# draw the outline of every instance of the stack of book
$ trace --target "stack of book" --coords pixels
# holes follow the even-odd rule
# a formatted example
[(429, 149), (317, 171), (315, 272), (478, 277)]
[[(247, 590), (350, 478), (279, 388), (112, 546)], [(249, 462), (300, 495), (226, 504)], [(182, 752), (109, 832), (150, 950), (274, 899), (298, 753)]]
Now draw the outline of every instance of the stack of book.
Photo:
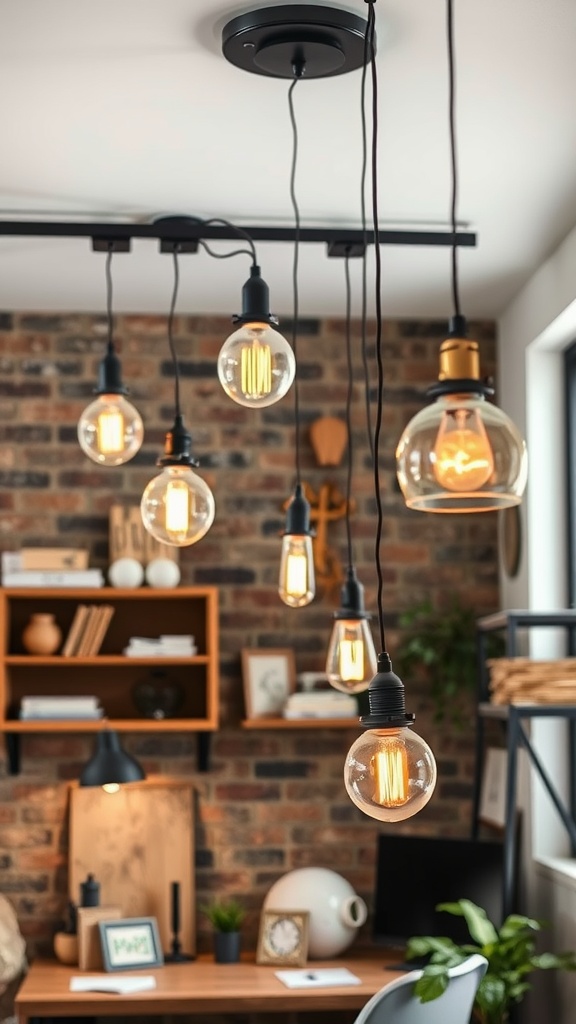
[(61, 653), (63, 657), (92, 657), (99, 653), (107, 630), (115, 611), (114, 606), (106, 604), (94, 605), (79, 604), (76, 611), (67, 636), (64, 642)]
[(139, 658), (146, 657), (154, 658), (163, 657), (168, 657), (172, 658), (193, 656), (197, 654), (194, 635), (162, 635), (158, 638), (132, 637), (123, 652), (126, 656)]
[(24, 549), (18, 552), (2, 552), (2, 586), (10, 587), (103, 587), (105, 580), (101, 570), (77, 567), (85, 560), (74, 556), (76, 549)]
[(24, 697), (21, 701), (20, 708), (20, 720), (91, 720), (103, 718), (103, 711), (96, 696), (83, 696), (67, 695), (63, 696)]
[(283, 717), (290, 719), (315, 718), (345, 718), (358, 719), (358, 708), (356, 699), (352, 696), (333, 690), (318, 690), (306, 692), (297, 692), (290, 695), (283, 710)]

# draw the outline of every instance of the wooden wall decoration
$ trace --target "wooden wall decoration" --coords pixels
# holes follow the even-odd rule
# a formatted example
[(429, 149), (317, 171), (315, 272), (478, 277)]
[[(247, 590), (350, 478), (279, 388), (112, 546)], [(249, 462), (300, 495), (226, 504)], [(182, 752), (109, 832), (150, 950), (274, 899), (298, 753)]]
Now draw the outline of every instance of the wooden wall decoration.
[(69, 897), (78, 903), (81, 883), (91, 872), (101, 884), (101, 903), (120, 906), (123, 917), (154, 916), (157, 920), (164, 953), (170, 951), (172, 934), (170, 918), (171, 882), (180, 882), (180, 938), (184, 953), (195, 954), (195, 914), (193, 800), (192, 786), (183, 782), (161, 779), (123, 786), (117, 793), (108, 794), (99, 787), (74, 787), (70, 790)]

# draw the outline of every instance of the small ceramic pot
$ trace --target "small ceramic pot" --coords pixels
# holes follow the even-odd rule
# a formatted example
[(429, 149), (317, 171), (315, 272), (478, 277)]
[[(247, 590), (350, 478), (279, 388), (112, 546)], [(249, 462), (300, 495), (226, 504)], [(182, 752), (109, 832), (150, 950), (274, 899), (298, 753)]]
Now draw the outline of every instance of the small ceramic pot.
[(22, 642), (25, 649), (28, 653), (36, 655), (50, 655), (58, 651), (62, 638), (62, 631), (55, 621), (54, 615), (45, 613), (38, 613), (32, 615), (22, 634)]
[(240, 957), (240, 932), (214, 932), (214, 947), (215, 961), (218, 963), (235, 963), (239, 961)]
[(53, 946), (55, 955), (61, 963), (69, 965), (74, 965), (78, 964), (78, 935), (62, 932), (57, 932), (54, 936)]

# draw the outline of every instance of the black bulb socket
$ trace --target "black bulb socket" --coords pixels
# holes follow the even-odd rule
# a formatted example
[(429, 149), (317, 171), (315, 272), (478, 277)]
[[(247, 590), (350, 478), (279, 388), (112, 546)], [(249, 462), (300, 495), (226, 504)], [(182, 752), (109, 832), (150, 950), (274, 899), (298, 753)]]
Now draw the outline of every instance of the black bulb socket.
[(161, 466), (182, 466), (197, 467), (200, 463), (191, 455), (192, 438), (184, 425), (182, 414), (177, 414), (172, 429), (166, 433), (164, 455), (157, 460), (156, 465)]
[(299, 482), (295, 488), (294, 494), (287, 509), (284, 535), (307, 535), (312, 536), (310, 525), (310, 505), (303, 492), (302, 486)]
[(411, 726), (415, 719), (414, 714), (406, 713), (405, 702), (405, 693), (403, 681), (393, 672), (390, 658), (387, 652), (378, 654), (378, 671), (371, 681), (368, 688), (369, 713), (361, 717), (360, 724), (363, 729), (391, 729)]
[(100, 362), (98, 372), (98, 383), (94, 393), (98, 395), (107, 394), (115, 394), (124, 395), (128, 394), (128, 389), (122, 384), (121, 362), (112, 345), (109, 345), (105, 356)]
[(338, 620), (347, 619), (371, 619), (370, 613), (366, 612), (364, 604), (364, 588), (357, 577), (355, 568), (352, 566), (348, 566), (346, 575), (346, 579), (341, 589), (341, 607), (334, 614), (334, 619)]
[(242, 313), (232, 316), (232, 323), (239, 325), (251, 323), (262, 323), (275, 328), (278, 324), (278, 318), (270, 313), (269, 287), (262, 278), (260, 268), (257, 264), (253, 264), (250, 273), (250, 277), (242, 287)]
[(454, 314), (449, 320), (448, 338), (467, 338), (468, 334), (467, 318), (460, 314)]

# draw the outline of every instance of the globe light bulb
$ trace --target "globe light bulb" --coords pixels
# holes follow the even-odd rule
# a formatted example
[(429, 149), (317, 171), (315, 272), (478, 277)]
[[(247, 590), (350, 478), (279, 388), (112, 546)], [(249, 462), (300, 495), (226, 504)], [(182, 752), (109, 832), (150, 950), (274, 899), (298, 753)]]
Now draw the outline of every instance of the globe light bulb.
[(450, 491), (467, 491), (478, 490), (488, 482), (494, 470), (494, 458), (491, 446), (478, 408), (467, 409), (460, 407), (443, 413), (440, 426), (434, 447), (434, 475), (441, 486)]
[(255, 323), (244, 324), (226, 340), (218, 356), (217, 369), (220, 382), (227, 395), (240, 405), (252, 408), (264, 408), (280, 400), (288, 391), (293, 382), (295, 374), (295, 361), (292, 349), (282, 335), (267, 324)]
[(150, 481), (143, 494), (141, 501), (141, 513), (144, 526), (155, 539), (163, 543), (174, 546), (188, 546), (197, 542), (206, 534), (213, 522), (215, 514), (215, 504), (213, 495), (207, 484), (187, 465), (166, 465), (162, 472)]
[(328, 649), (326, 664), (326, 675), (331, 686), (340, 691), (353, 694), (363, 692), (368, 686), (376, 670), (377, 662), (375, 649), (367, 617), (336, 620), (333, 627)]
[(282, 546), (278, 589), (279, 595), (283, 602), (291, 607), (302, 607), (312, 602), (315, 592), (315, 579), (312, 540), (310, 535), (285, 534), (282, 540)]
[(137, 410), (122, 394), (113, 393), (109, 394), (104, 393), (99, 395), (83, 412), (79, 420), (77, 430), (79, 443), (85, 454), (95, 462), (107, 466), (114, 466), (126, 463), (136, 455), (142, 444), (144, 433), (142, 420)]
[(428, 744), (408, 727), (368, 730), (355, 741), (347, 755), (344, 772), (345, 787), (351, 799), (362, 812), (380, 821), (393, 822), (404, 820), (418, 813), (429, 801), (434, 791), (437, 775), (435, 759)]

